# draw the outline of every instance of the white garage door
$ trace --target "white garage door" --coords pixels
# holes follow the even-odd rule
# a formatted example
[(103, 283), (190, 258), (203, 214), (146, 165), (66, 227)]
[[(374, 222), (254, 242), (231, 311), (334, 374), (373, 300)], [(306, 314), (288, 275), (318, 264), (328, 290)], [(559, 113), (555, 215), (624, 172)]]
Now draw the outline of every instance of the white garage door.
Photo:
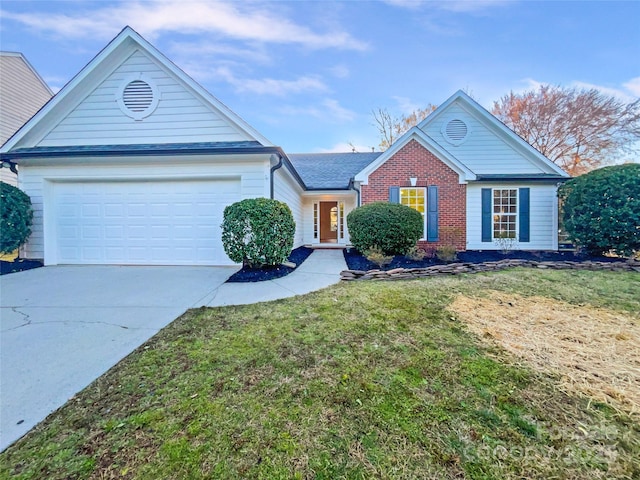
[(221, 240), (221, 227), (224, 207), (240, 199), (240, 183), (236, 180), (196, 181), (153, 181), (144, 182), (111, 182), (57, 183), (54, 188), (54, 212), (56, 264), (129, 264), (152, 265), (220, 265), (232, 263), (224, 252)]

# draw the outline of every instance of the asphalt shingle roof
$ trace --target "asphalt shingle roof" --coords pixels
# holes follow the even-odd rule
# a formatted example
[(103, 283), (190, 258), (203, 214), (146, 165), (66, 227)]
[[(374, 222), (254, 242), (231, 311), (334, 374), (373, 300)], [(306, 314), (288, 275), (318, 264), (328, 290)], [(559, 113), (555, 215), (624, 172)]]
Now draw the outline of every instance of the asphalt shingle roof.
[(350, 180), (353, 177), (381, 155), (381, 152), (359, 153), (327, 153), (287, 154), (289, 159), (308, 189), (316, 190), (321, 189), (348, 189)]
[(44, 147), (17, 148), (11, 151), (11, 155), (37, 154), (41, 155), (62, 154), (93, 154), (97, 153), (102, 154), (145, 153), (150, 154), (169, 151), (174, 152), (186, 151), (191, 152), (207, 152), (226, 151), (238, 149), (255, 149), (266, 148), (256, 141), (239, 141), (235, 142), (205, 142), (189, 143), (147, 144), (103, 145), (48, 146)]

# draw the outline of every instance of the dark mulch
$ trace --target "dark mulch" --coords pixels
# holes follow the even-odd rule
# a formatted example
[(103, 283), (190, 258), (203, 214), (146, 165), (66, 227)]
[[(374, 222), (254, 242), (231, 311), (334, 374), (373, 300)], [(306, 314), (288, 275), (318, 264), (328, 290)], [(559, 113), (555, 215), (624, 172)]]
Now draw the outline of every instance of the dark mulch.
[[(589, 260), (611, 262), (624, 260), (624, 259), (612, 257), (590, 257), (572, 252), (520, 251), (514, 251), (504, 254), (498, 251), (486, 251), (471, 250), (457, 253), (457, 262), (478, 263), (504, 260), (507, 259), (517, 259), (537, 261), (570, 261), (583, 262)], [(381, 268), (383, 270), (388, 270), (396, 268), (420, 268), (447, 263), (434, 258), (428, 258), (418, 261), (412, 260), (403, 256), (395, 256), (391, 263)], [(350, 270), (361, 270), (365, 271), (373, 269), (380, 269), (377, 265), (367, 260), (360, 252), (355, 249), (344, 249), (344, 254), (345, 260)]]
[[(256, 282), (274, 279), (286, 276), (296, 269), (292, 268), (280, 265), (281, 266), (266, 267), (255, 269), (244, 267), (229, 278), (226, 282)], [(293, 250), (288, 258), (288, 261), (296, 264), (296, 268), (306, 260), (313, 251), (313, 249), (305, 247), (300, 247)]]
[(0, 275), (4, 275), (8, 274), (41, 267), (44, 265), (41, 261), (33, 260), (21, 259), (17, 259), (12, 262), (4, 261), (0, 261)]

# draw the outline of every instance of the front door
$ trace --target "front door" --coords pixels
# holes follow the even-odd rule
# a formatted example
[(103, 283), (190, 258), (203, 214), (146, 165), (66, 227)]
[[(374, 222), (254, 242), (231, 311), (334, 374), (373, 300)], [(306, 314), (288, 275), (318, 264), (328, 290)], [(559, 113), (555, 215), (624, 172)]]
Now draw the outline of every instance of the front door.
[(337, 243), (338, 239), (338, 202), (320, 202), (320, 243)]

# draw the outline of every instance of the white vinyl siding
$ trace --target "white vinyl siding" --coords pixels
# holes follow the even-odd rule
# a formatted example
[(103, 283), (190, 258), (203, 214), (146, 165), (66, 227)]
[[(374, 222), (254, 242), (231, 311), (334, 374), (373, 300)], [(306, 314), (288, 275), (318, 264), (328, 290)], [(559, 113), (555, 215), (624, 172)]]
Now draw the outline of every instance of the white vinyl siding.
[(296, 226), (296, 230), (294, 240), (294, 249), (304, 244), (303, 236), (303, 206), (301, 197), (302, 189), (298, 183), (293, 180), (288, 172), (284, 170), (284, 166), (274, 172), (274, 198), (287, 204), (291, 210)]
[[(456, 103), (453, 104), (425, 127), (424, 131), (440, 145), (468, 168), (476, 174), (510, 174), (547, 173), (527, 159), (524, 155), (511, 145), (503, 140), (500, 135)], [(463, 142), (456, 146), (447, 141), (443, 134), (443, 126), (453, 119), (462, 120), (468, 127), (469, 132)]]
[(481, 184), (468, 184), (467, 189), (467, 250), (497, 250), (501, 248), (493, 242), (482, 242), (482, 203), (481, 194), (482, 188), (489, 188), (503, 190), (517, 190), (522, 187), (530, 187), (530, 242), (517, 242), (514, 249), (529, 250), (557, 250), (557, 189), (555, 185), (515, 184), (504, 185), (483, 183)]
[(196, 161), (181, 159), (173, 163), (160, 162), (154, 163), (151, 158), (146, 164), (114, 164), (86, 165), (92, 162), (88, 160), (82, 164), (59, 166), (21, 166), (19, 185), (31, 198), (34, 215), (32, 233), (27, 243), (22, 249), (22, 255), (26, 258), (43, 259), (47, 262), (45, 254), (45, 226), (47, 230), (47, 239), (52, 238), (46, 223), (54, 221), (53, 212), (44, 207), (51, 206), (53, 192), (56, 182), (137, 181), (147, 182), (173, 180), (220, 180), (237, 179), (240, 183), (240, 199), (260, 197), (268, 197), (269, 193), (268, 177), (269, 167), (268, 156), (262, 161), (235, 161), (231, 156), (228, 160), (212, 157), (209, 163), (204, 163), (206, 159), (201, 158)]
[[(130, 57), (102, 82), (49, 132), (37, 146), (138, 144), (153, 143), (176, 143), (253, 140), (219, 112), (184, 85), (170, 73), (166, 71), (140, 51), (136, 50)], [(118, 105), (117, 96), (122, 87), (132, 76), (141, 73), (152, 80), (157, 88), (160, 99), (157, 107), (150, 116), (137, 121), (122, 112)]]

